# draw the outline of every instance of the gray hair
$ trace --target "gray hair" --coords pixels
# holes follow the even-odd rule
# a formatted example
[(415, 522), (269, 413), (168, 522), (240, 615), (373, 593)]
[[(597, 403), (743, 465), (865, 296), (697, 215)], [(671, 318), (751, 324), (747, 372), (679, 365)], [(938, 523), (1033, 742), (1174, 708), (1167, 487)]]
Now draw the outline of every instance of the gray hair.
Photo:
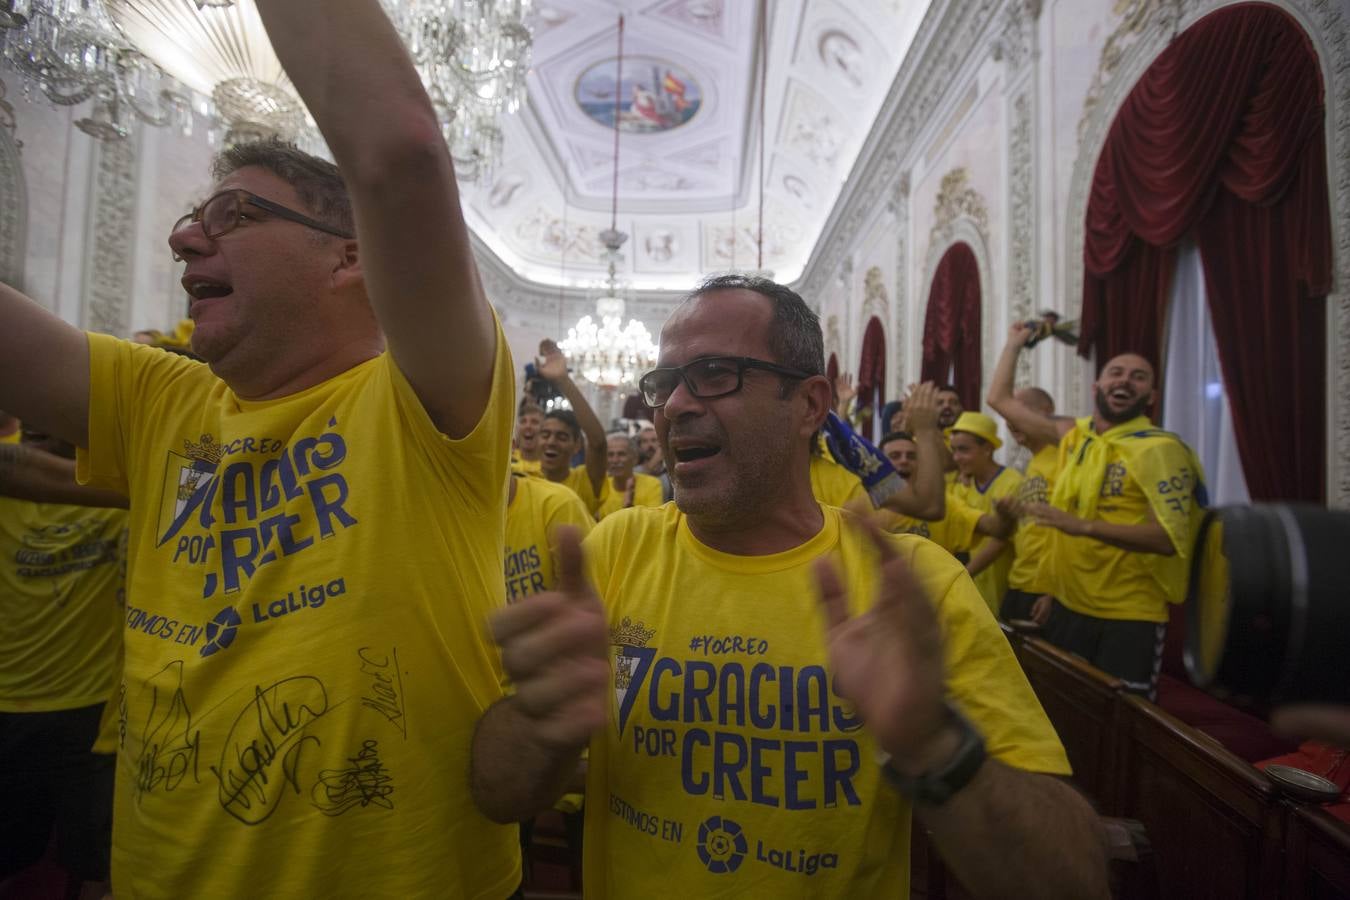
[(355, 225), (349, 193), (339, 170), (333, 163), (307, 153), (290, 144), (275, 138), (234, 145), (215, 157), (212, 164), (212, 176), (218, 182), (240, 169), (251, 166), (263, 168), (290, 184), (320, 221), (349, 234), (355, 234)]
[(779, 364), (797, 369), (810, 375), (825, 375), (823, 336), (819, 318), (798, 294), (786, 286), (763, 277), (739, 274), (725, 274), (707, 278), (685, 297), (685, 301), (716, 291), (740, 289), (752, 291), (769, 299), (773, 305), (773, 313), (768, 336), (769, 349)]

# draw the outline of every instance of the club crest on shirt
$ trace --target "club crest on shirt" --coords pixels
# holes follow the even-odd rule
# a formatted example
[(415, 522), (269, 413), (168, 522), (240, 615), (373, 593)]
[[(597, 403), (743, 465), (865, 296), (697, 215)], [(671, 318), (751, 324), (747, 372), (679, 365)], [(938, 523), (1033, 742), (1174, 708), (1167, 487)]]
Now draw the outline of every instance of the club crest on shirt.
[(642, 621), (635, 623), (626, 616), (617, 627), (609, 629), (613, 653), (615, 696), (619, 734), (623, 733), (627, 719), (657, 652), (657, 648), (646, 646), (655, 634), (655, 629), (647, 629)]
[(199, 441), (184, 440), (184, 454), (169, 450), (167, 454), (158, 525), (159, 544), (163, 544), (180, 530), (184, 522), (201, 503), (207, 492), (225, 452), (224, 446), (213, 441), (212, 434), (202, 434)]

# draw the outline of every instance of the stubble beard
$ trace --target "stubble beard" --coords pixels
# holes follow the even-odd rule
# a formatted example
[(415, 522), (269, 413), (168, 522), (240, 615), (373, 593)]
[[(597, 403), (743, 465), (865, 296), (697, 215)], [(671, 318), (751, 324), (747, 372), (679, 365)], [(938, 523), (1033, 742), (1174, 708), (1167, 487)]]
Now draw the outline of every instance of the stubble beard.
[(1119, 413), (1114, 412), (1110, 407), (1106, 392), (1099, 388), (1096, 393), (1096, 404), (1098, 415), (1104, 420), (1114, 425), (1118, 425), (1143, 415), (1147, 405), (1147, 397), (1140, 397), (1132, 404)]

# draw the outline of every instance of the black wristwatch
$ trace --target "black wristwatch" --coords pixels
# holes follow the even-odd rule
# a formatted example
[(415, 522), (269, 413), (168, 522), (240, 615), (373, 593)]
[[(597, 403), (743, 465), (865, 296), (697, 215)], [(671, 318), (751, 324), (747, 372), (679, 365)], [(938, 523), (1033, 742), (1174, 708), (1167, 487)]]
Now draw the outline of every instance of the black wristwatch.
[(942, 805), (970, 782), (986, 759), (985, 743), (973, 725), (948, 703), (948, 713), (961, 735), (961, 742), (950, 760), (938, 768), (916, 776), (905, 775), (894, 768), (888, 759), (881, 767), (883, 775), (899, 792), (914, 804), (932, 807)]

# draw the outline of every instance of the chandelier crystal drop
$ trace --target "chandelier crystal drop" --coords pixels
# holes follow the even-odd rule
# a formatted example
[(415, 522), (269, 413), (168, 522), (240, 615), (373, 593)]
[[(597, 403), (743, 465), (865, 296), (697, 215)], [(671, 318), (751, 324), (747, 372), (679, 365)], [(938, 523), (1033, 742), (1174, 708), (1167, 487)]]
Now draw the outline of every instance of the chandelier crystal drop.
[(0, 0), (0, 54), (56, 105), (73, 106), (92, 100), (94, 104), (89, 115), (74, 124), (83, 131), (102, 140), (125, 139), (135, 119), (158, 127), (173, 125), (190, 134), (193, 122), (193, 108), (189, 92), (146, 57), (121, 33), (101, 0)]
[[(125, 137), (133, 116), (151, 124), (191, 128), (194, 112), (206, 117), (230, 144), (275, 135), (312, 150), (322, 150), (321, 140), (271, 48), (254, 0), (0, 0), (0, 52), (55, 102), (67, 106), (95, 99), (94, 113), (79, 126), (102, 139)], [(502, 152), (503, 138), (498, 116), (516, 112), (524, 101), (532, 38), (527, 22), (534, 0), (381, 0), (426, 86), (462, 179), (485, 179)]]

